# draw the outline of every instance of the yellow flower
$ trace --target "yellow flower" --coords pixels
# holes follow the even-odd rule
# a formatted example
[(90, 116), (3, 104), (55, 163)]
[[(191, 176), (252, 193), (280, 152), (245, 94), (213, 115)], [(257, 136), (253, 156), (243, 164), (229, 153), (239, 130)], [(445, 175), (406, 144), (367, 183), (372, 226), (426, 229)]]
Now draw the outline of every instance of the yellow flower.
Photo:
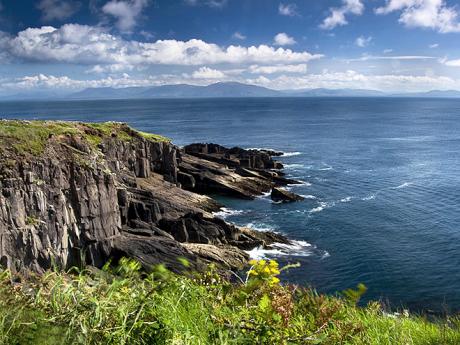
[(280, 273), (280, 271), (276, 268), (272, 268), (271, 270), (271, 274), (274, 275), (279, 275)]
[(270, 264), (269, 262), (270, 267), (274, 268), (278, 268), (279, 266), (278, 262), (274, 260), (270, 260)]
[(271, 285), (275, 285), (279, 283), (280, 281), (280, 279), (276, 277), (272, 277), (271, 282), (270, 280)]
[(266, 260), (260, 260), (259, 263), (259, 265), (264, 266), (266, 265)]
[(249, 263), (252, 267), (253, 266), (257, 264), (258, 262), (259, 261), (252, 259), (254, 260), (250, 260)]

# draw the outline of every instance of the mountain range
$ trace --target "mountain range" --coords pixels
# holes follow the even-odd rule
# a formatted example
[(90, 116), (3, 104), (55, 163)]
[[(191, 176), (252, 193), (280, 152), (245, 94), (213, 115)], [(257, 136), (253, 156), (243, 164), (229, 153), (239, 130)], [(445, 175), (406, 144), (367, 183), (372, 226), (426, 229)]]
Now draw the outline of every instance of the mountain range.
[(210, 85), (202, 86), (183, 84), (167, 85), (148, 87), (138, 87), (116, 88), (107, 87), (97, 88), (88, 88), (78, 92), (69, 94), (62, 93), (47, 94), (44, 90), (39, 94), (28, 94), (26, 93), (0, 96), (0, 100), (48, 99), (69, 100), (125, 99), (146, 99), (169, 98), (228, 98), (251, 97), (388, 97), (441, 98), (460, 98), (460, 91), (452, 90), (433, 90), (428, 92), (410, 93), (385, 93), (377, 90), (355, 89), (328, 89), (322, 88), (294, 90), (275, 90), (259, 86), (246, 84), (235, 82), (220, 82)]

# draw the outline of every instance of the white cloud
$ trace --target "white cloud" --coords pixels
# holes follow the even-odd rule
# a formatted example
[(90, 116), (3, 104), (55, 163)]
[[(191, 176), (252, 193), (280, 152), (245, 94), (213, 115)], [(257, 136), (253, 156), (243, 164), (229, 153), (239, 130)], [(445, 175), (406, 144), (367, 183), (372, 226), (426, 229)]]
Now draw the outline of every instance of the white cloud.
[(371, 36), (367, 37), (361, 36), (356, 39), (355, 44), (359, 47), (363, 48), (369, 45), (373, 38)]
[(383, 52), (385, 54), (387, 54), (393, 52), (393, 49), (384, 49)]
[(375, 10), (376, 14), (386, 14), (397, 11), (401, 11), (399, 22), (408, 27), (417, 27), (434, 29), (441, 33), (460, 32), (460, 24), (458, 21), (459, 14), (456, 7), (448, 7), (445, 0), (387, 0), (386, 5)]
[(434, 49), (439, 47), (439, 44), (435, 43), (433, 44), (431, 44), (430, 43), (429, 48)]
[(445, 65), (447, 66), (454, 67), (460, 67), (460, 59), (454, 60), (441, 59), (440, 62)]
[(319, 59), (322, 55), (315, 55), (305, 51), (295, 52), (289, 49), (272, 47), (264, 45), (244, 47), (237, 45), (232, 45), (225, 47), (195, 39), (187, 41), (164, 40), (148, 43), (125, 39), (111, 34), (98, 27), (73, 24), (67, 24), (57, 28), (46, 26), (39, 28), (29, 28), (20, 32), (14, 37), (0, 38), (0, 52), (8, 53), (13, 58), (27, 61), (54, 62), (95, 65), (112, 65), (117, 64), (138, 66), (145, 65), (206, 65), (227, 63), (232, 64), (248, 64), (305, 63), (313, 59)]
[(299, 64), (297, 65), (279, 65), (267, 66), (251, 65), (248, 69), (250, 73), (255, 74), (263, 74), (286, 73), (306, 73), (307, 71), (307, 65), (305, 64)]
[(279, 46), (292, 45), (296, 44), (296, 42), (294, 38), (289, 36), (285, 33), (278, 33), (274, 38), (274, 44)]
[[(37, 8), (42, 12), (42, 19), (45, 21), (50, 21), (57, 20), (62, 21), (69, 18), (79, 10), (82, 3), (70, 0), (66, 1), (60, 0), (42, 0), (37, 4)], [(0, 8), (1, 10), (1, 3)]]
[(192, 77), (196, 79), (222, 79), (226, 77), (226, 75), (221, 71), (207, 67), (202, 67), (198, 70), (193, 72)]
[(232, 38), (240, 40), (245, 40), (247, 37), (241, 33), (239, 32), (235, 32), (232, 36)]
[(425, 60), (436, 59), (436, 57), (430, 56), (407, 55), (393, 56), (381, 56), (365, 55), (361, 57), (353, 59), (348, 59), (345, 61), (350, 62), (362, 61), (379, 60)]
[(319, 88), (340, 89), (344, 88), (359, 89), (371, 89), (389, 92), (411, 92), (426, 91), (434, 89), (446, 90), (449, 89), (460, 89), (460, 80), (442, 76), (419, 76), (388, 74), (390, 75), (367, 75), (351, 70), (343, 72), (326, 72), (318, 74), (310, 74), (303, 76), (291, 76), (283, 75), (272, 79), (266, 78), (246, 79), (245, 82), (281, 90), (286, 89), (310, 89)]
[(143, 9), (148, 5), (149, 0), (128, 0), (124, 1), (116, 0), (111, 0), (102, 7), (102, 11), (106, 14), (113, 16), (117, 19), (117, 27), (123, 32), (131, 32), (132, 30), (137, 24), (138, 19), (141, 14)]
[(295, 16), (299, 16), (298, 12), (297, 11), (297, 5), (295, 4), (286, 4), (280, 3), (278, 7), (278, 11), (280, 15), (287, 16), (291, 16), (291, 17)]
[(118, 73), (127, 71), (131, 71), (135, 69), (135, 66), (124, 64), (113, 64), (111, 65), (106, 65), (102, 66), (100, 65), (96, 65), (89, 69), (89, 70), (85, 71), (85, 73), (89, 74), (96, 73), (94, 74), (111, 73)]
[(348, 23), (347, 18), (346, 20), (346, 15), (350, 14), (357, 15), (362, 15), (364, 11), (364, 6), (361, 0), (342, 0), (343, 3), (341, 7), (337, 8), (330, 8), (330, 15), (326, 18), (325, 18), (323, 22), (320, 26), (320, 28), (328, 30), (334, 29), (335, 27), (340, 26), (347, 25)]
[(67, 76), (58, 76), (39, 74), (38, 75), (26, 76), (10, 80), (1, 84), (0, 89), (7, 90), (25, 90), (42, 89), (77, 90), (88, 88), (109, 87), (113, 87), (148, 86), (158, 84), (158, 82), (155, 78), (135, 79), (131, 78), (127, 73), (118, 78), (106, 77), (108, 78), (93, 80), (77, 80), (70, 78)]
[(360, 89), (372, 89), (390, 92), (396, 92), (400, 91), (409, 92), (426, 91), (434, 89), (446, 90), (451, 89), (460, 90), (460, 80), (442, 76), (428, 76), (422, 75), (418, 76), (393, 74), (383, 75), (367, 75), (351, 70), (343, 72), (334, 72), (326, 71), (316, 74), (292, 75), (281, 75), (274, 78), (269, 78), (265, 76), (258, 76), (254, 78), (225, 78), (225, 73), (223, 78), (208, 78), (213, 74), (203, 75), (204, 79), (197, 79), (192, 75), (168, 75), (148, 76), (138, 80), (125, 73), (119, 78), (110, 77), (94, 80), (77, 80), (64, 76), (57, 76), (40, 74), (7, 80), (0, 80), (0, 90), (16, 90), (55, 89), (72, 91), (86, 88), (109, 87), (117, 88), (135, 86), (147, 86), (185, 83), (195, 85), (206, 85), (220, 80), (225, 81), (229, 80), (258, 85), (280, 90), (287, 89), (307, 89), (322, 88), (337, 89), (341, 88)]

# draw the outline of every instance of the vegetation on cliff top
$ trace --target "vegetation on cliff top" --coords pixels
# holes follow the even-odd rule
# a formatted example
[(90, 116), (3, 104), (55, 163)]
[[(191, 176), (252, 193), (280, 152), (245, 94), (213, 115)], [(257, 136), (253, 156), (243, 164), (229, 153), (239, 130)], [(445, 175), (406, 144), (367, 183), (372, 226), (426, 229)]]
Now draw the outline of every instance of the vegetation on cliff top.
[(161, 142), (169, 142), (169, 139), (159, 135), (141, 132), (133, 129), (123, 123), (112, 122), (96, 123), (88, 123), (64, 121), (35, 121), (13, 120), (0, 120), (0, 152), (14, 149), (17, 154), (23, 154), (39, 155), (43, 153), (49, 140), (53, 138), (58, 139), (68, 137), (73, 137), (78, 138), (88, 143), (90, 147), (95, 148), (105, 140), (114, 137), (124, 141), (134, 140), (136, 138), (144, 138), (150, 141)]
[(386, 314), (379, 303), (371, 303), (362, 309), (355, 304), (365, 289), (349, 290), (340, 296), (334, 297), (321, 295), (309, 289), (286, 285), (281, 285), (277, 277), (282, 269), (273, 261), (252, 262), (252, 267), (247, 276), (238, 283), (231, 283), (220, 278), (212, 268), (207, 273), (178, 276), (159, 266), (150, 274), (141, 273), (139, 264), (133, 261), (122, 259), (119, 267), (100, 271), (85, 271), (68, 274), (52, 272), (19, 283), (7, 272), (0, 273), (0, 344), (212, 344), (434, 344), (460, 344), (460, 320), (452, 318), (431, 322), (417, 316)]

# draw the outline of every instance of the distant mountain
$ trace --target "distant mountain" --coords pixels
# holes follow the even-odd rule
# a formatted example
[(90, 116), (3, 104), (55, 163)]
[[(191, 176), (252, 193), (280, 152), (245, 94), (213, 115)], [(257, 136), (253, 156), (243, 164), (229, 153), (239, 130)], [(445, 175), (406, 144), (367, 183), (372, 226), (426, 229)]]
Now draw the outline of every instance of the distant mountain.
[(398, 97), (414, 97), (418, 98), (422, 97), (427, 98), (460, 98), (460, 91), (452, 90), (431, 90), (433, 91), (414, 93), (405, 93), (395, 94), (391, 96)]
[(222, 82), (204, 86), (199, 86), (183, 84), (149, 87), (113, 88), (90, 88), (70, 95), (69, 98), (74, 99), (112, 99), (135, 98), (213, 98), (236, 97), (277, 97), (282, 96), (281, 92), (258, 86), (245, 84), (234, 82)]
[(117, 99), (138, 98), (141, 93), (148, 89), (144, 87), (135, 87), (119, 88), (103, 87), (101, 88), (88, 88), (76, 93), (74, 93), (66, 97), (70, 99)]
[(443, 98), (460, 98), (460, 91), (452, 90), (443, 91), (441, 90), (435, 90), (427, 92), (411, 93), (400, 93), (394, 94), (381, 92), (376, 90), (358, 89), (328, 89), (324, 88), (278, 91), (263, 87), (235, 82), (221, 82), (205, 86), (200, 86), (184, 84), (168, 85), (149, 87), (139, 87), (117, 88), (106, 87), (102, 88), (89, 88), (69, 95), (60, 90), (51, 92), (46, 90), (41, 90), (33, 92), (23, 92), (19, 94), (0, 95), (0, 100), (69, 100), (121, 99), (190, 98), (209, 98), (254, 97), (388, 97)]
[(373, 90), (359, 89), (332, 89), (318, 88), (316, 89), (309, 89), (290, 91), (286, 91), (286, 95), (287, 94), (298, 97), (379, 97), (386, 96), (386, 94), (380, 91)]

